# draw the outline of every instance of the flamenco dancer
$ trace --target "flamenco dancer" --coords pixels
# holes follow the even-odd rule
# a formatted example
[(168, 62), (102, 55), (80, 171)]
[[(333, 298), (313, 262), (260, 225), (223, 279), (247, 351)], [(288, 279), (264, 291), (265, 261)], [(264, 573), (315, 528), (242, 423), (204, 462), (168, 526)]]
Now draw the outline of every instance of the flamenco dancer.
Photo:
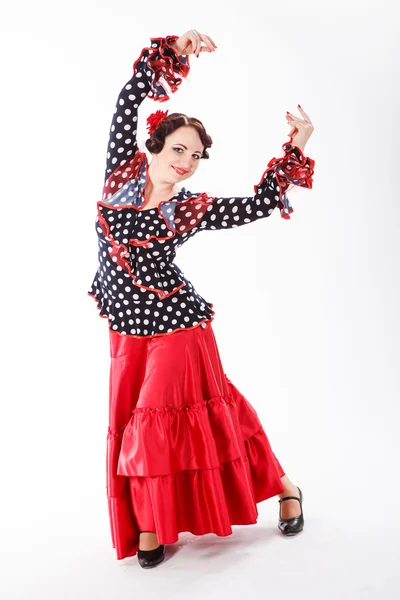
[(300, 105), (301, 118), (287, 112), (290, 142), (283, 144), (284, 157), (270, 160), (252, 197), (212, 197), (203, 192), (192, 192), (181, 186), (209, 156), (212, 140), (200, 120), (184, 114), (158, 110), (148, 118), (149, 137), (145, 144), (152, 162), (139, 150), (136, 139), (138, 107), (146, 97), (163, 103), (189, 73), (189, 55), (215, 51), (217, 46), (210, 37), (192, 29), (182, 35), (151, 39), (151, 46), (144, 48), (133, 66), (133, 75), (119, 94), (111, 126), (102, 200), (97, 203), (96, 231), (98, 235), (99, 263), (89, 294), (95, 298), (100, 316), (108, 319), (111, 361), (106, 473), (108, 507), (112, 541), (118, 560), (136, 555), (142, 568), (152, 568), (164, 561), (165, 545), (177, 542), (179, 533), (232, 535), (232, 526), (257, 523), (257, 503), (274, 496), (280, 496), (278, 528), (285, 535), (295, 535), (303, 529), (302, 491), (289, 480), (276, 457), (254, 408), (225, 375), (211, 324), (214, 317), (213, 305), (201, 297), (174, 261), (177, 248), (202, 231), (239, 227), (270, 216), (277, 206), (283, 219), (288, 219), (293, 211), (286, 193), (290, 185), (311, 188), (315, 161), (302, 154), (314, 127)]

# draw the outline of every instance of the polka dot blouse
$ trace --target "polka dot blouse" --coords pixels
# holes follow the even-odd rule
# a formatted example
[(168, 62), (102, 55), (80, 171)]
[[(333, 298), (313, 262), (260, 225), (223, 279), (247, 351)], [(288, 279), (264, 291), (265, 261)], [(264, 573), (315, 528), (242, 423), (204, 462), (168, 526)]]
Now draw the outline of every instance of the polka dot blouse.
[(146, 97), (160, 101), (169, 100), (168, 94), (177, 90), (182, 80), (189, 72), (188, 57), (177, 55), (172, 46), (178, 36), (151, 39), (151, 47), (143, 49), (133, 68), (133, 75), (119, 94), (110, 130), (105, 177), (102, 200), (97, 203), (96, 230), (98, 238), (98, 268), (88, 294), (95, 298), (100, 316), (108, 319), (110, 330), (120, 334), (141, 337), (164, 335), (199, 326), (206, 327), (213, 319), (213, 305), (201, 296), (175, 263), (176, 250), (196, 234), (204, 230), (218, 230), (238, 227), (269, 216), (278, 205), (282, 217), (288, 219), (293, 211), (286, 193), (291, 184), (311, 188), (313, 171), (315, 162), (289, 143), (283, 145), (284, 155), (281, 159), (271, 159), (258, 185), (254, 186), (254, 195), (249, 197), (211, 197), (205, 193), (193, 193), (183, 187), (176, 195), (159, 203), (158, 208), (146, 209), (144, 191), (149, 178), (147, 156), (138, 149), (136, 140), (138, 107)]

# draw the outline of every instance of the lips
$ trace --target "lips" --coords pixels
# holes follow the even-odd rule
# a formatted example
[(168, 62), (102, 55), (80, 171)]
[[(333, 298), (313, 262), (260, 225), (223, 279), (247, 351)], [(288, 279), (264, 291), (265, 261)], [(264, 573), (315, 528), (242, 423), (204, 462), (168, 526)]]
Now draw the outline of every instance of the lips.
[(172, 166), (172, 167), (177, 173), (177, 174), (181, 176), (187, 174), (188, 172), (187, 170), (181, 169), (177, 167)]

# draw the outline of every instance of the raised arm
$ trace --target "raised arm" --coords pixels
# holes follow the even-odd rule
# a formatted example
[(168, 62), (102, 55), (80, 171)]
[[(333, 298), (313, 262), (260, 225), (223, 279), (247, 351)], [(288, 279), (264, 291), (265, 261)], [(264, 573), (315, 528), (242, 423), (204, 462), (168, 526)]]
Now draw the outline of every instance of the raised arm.
[(207, 230), (226, 229), (241, 226), (271, 215), (275, 208), (279, 206), (281, 217), (290, 220), (290, 215), (293, 211), (286, 193), (290, 185), (312, 188), (312, 177), (314, 170), (315, 160), (305, 157), (300, 148), (288, 143), (283, 145), (284, 157), (271, 159), (258, 185), (254, 186), (254, 196), (248, 197), (216, 197), (206, 211), (203, 217), (199, 222), (199, 228)]
[(137, 143), (136, 139), (137, 129), (138, 107), (146, 97), (162, 102), (169, 99), (169, 93), (173, 93), (178, 89), (183, 77), (186, 77), (190, 69), (188, 56), (179, 55), (175, 47), (178, 36), (168, 36), (164, 38), (151, 38), (151, 46), (144, 48), (133, 66), (133, 74), (129, 81), (123, 87), (118, 97), (111, 125), (107, 153), (107, 158), (105, 176), (105, 182), (115, 170), (133, 157), (137, 150)]

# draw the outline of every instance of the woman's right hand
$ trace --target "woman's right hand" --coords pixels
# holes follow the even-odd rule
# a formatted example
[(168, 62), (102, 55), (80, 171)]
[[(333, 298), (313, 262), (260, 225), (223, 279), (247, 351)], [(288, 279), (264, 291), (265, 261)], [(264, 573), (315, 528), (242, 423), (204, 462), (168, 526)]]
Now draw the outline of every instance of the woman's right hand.
[[(196, 30), (192, 29), (181, 36), (171, 45), (180, 55), (187, 55), (194, 54), (198, 57), (200, 52), (213, 52), (217, 47), (214, 41), (209, 36), (200, 33)], [(202, 47), (202, 41), (206, 45)]]
[(291, 113), (287, 112), (286, 118), (291, 127), (289, 134), (288, 134), (291, 139), (292, 145), (299, 147), (303, 152), (306, 144), (308, 140), (314, 131), (314, 127), (309, 116), (305, 112), (299, 104), (298, 106), (299, 110), (304, 118), (305, 119), (301, 119)]

